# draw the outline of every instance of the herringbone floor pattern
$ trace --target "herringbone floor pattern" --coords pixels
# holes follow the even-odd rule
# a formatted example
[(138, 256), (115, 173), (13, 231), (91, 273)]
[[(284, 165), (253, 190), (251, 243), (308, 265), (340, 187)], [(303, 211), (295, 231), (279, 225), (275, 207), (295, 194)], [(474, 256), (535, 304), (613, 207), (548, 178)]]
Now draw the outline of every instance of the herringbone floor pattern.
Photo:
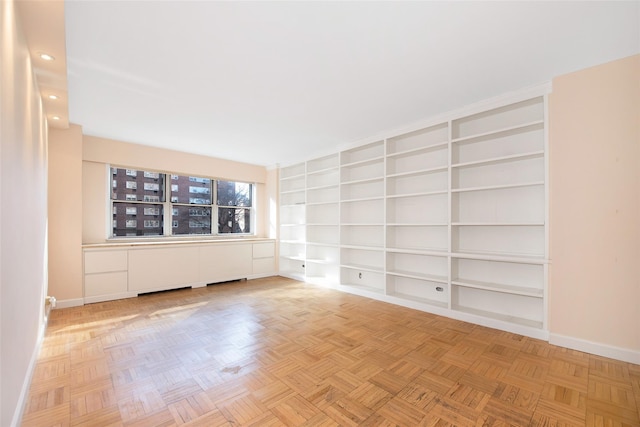
[(544, 342), (277, 277), (170, 292), (53, 311), (33, 379), (23, 421), (23, 426), (338, 426), (503, 426), (640, 426), (640, 366), (555, 347)]

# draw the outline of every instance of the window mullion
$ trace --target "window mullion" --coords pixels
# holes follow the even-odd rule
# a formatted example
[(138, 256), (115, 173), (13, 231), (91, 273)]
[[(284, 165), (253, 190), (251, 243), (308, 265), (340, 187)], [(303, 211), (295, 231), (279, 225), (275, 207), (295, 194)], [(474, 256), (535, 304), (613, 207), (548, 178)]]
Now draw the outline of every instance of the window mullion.
[(167, 173), (164, 179), (164, 191), (163, 212), (163, 232), (165, 236), (171, 236), (173, 233), (172, 225), (173, 223), (173, 212), (171, 200), (171, 175)]

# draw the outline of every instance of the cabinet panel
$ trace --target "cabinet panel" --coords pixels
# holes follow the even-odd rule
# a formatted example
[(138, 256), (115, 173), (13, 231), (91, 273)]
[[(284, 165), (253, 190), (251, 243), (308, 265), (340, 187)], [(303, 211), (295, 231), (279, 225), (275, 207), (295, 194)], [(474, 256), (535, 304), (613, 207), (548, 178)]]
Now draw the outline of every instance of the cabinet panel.
[(127, 271), (127, 252), (126, 248), (121, 250), (89, 251), (84, 252), (84, 273), (87, 274), (104, 272)]
[(260, 258), (267, 258), (275, 256), (275, 242), (269, 242), (265, 243), (253, 243), (253, 259)]
[(253, 259), (252, 267), (252, 271), (253, 275), (269, 274), (273, 274), (275, 270), (275, 258), (271, 257), (272, 258), (263, 258)]
[(197, 247), (176, 247), (172, 248), (137, 249), (128, 251), (129, 277), (129, 291), (141, 291), (167, 289), (185, 286), (199, 282), (199, 251)]
[(128, 289), (127, 280), (127, 271), (121, 271), (119, 272), (114, 272), (94, 274), (86, 274), (84, 281), (84, 296), (89, 297), (122, 293), (126, 293)]
[(219, 281), (244, 278), (252, 274), (253, 256), (253, 246), (250, 242), (246, 244), (218, 245), (207, 246), (200, 249), (200, 282), (211, 283)]

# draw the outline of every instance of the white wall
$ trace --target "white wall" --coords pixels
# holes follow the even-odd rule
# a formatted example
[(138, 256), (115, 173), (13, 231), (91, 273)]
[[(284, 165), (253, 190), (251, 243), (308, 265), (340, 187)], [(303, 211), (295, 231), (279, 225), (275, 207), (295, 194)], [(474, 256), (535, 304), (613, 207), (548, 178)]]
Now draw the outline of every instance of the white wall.
[(37, 351), (44, 321), (44, 300), (47, 290), (47, 133), (39, 91), (36, 83), (25, 39), (19, 25), (13, 0), (0, 1), (0, 237), (0, 426), (10, 426), (18, 423)]

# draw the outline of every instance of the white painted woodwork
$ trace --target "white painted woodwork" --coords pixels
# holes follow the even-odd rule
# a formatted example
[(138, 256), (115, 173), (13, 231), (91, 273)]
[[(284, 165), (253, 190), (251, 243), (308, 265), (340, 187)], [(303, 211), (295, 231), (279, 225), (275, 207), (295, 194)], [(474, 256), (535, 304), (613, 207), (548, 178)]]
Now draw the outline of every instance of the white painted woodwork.
[(247, 277), (252, 274), (253, 254), (252, 244), (248, 243), (238, 244), (218, 246), (212, 245), (201, 247), (199, 252), (200, 260), (200, 275), (199, 282), (214, 283), (218, 281), (232, 280), (241, 277)]
[(263, 258), (273, 258), (275, 255), (275, 242), (268, 242), (266, 243), (254, 243), (252, 246), (252, 255), (254, 259)]
[[(335, 286), (339, 289), (540, 338), (546, 338), (546, 272), (548, 259), (546, 101), (547, 86), (453, 112), (438, 123), (281, 169), (280, 274), (315, 283)], [(306, 175), (306, 188), (299, 187)]]
[(135, 292), (153, 291), (189, 285), (200, 282), (199, 269), (200, 265), (198, 247), (171, 247), (167, 248), (133, 249), (128, 251), (129, 263), (129, 290)]
[(84, 256), (84, 274), (100, 273), (122, 271), (127, 271), (127, 253), (119, 250), (109, 250), (107, 251), (86, 252)]
[[(112, 294), (124, 293), (128, 292), (128, 286), (127, 271), (117, 271), (98, 274), (89, 274), (85, 276), (84, 283), (84, 297), (94, 297)], [(126, 258), (126, 252), (124, 254)]]
[(195, 287), (217, 282), (238, 279), (263, 277), (275, 274), (275, 242), (271, 240), (263, 241), (216, 241), (205, 243), (199, 242), (172, 244), (161, 242), (150, 242), (130, 245), (117, 243), (96, 245), (87, 245), (84, 249), (85, 274), (84, 279), (84, 295), (86, 303), (136, 296), (140, 293), (172, 289), (191, 286)]

